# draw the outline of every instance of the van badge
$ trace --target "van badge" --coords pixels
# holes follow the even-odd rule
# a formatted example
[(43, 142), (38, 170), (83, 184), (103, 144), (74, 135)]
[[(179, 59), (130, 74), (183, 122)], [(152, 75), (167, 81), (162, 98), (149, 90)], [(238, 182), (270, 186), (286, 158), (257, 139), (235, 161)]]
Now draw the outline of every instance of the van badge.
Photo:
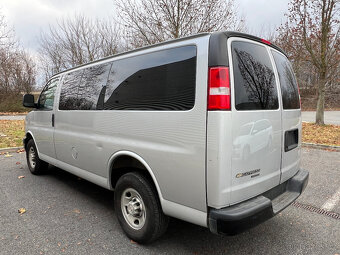
[[(260, 172), (260, 169), (256, 169), (248, 172), (240, 173), (239, 172), (236, 176), (236, 178), (238, 178), (251, 175), (255, 174)], [(255, 175), (257, 176), (260, 174)]]

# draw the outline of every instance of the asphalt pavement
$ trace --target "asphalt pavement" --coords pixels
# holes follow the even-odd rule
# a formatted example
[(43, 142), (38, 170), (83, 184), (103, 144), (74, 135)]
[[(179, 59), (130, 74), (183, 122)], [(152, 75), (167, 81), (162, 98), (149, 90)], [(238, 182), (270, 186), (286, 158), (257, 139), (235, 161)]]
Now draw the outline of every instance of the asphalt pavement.
[(24, 120), (26, 116), (27, 115), (2, 115), (4, 116), (0, 116), (0, 120)]
[[(47, 174), (40, 176), (34, 176), (30, 174), (26, 164), (24, 153), (11, 153), (12, 157), (0, 155), (0, 254), (183, 254), (331, 254), (340, 254), (340, 219), (334, 218), (291, 205), (278, 215), (266, 222), (242, 234), (233, 237), (213, 235), (208, 229), (190, 224), (179, 220), (171, 219), (168, 230), (164, 236), (153, 244), (143, 246), (132, 242), (123, 233), (115, 216), (113, 205), (113, 193), (54, 167), (50, 167)], [(302, 166), (310, 171), (310, 181), (304, 193), (297, 201), (301, 204), (320, 208), (333, 197), (339, 187), (340, 179), (340, 152), (303, 148), (302, 153)], [(340, 214), (340, 204), (336, 202), (331, 211)], [(19, 208), (24, 208), (28, 211), (21, 215), (17, 212)]]
[[(340, 111), (325, 111), (324, 114), (324, 118), (325, 124), (327, 124), (340, 125)], [(314, 111), (303, 111), (302, 114), (302, 121), (309, 122), (315, 122), (316, 114), (316, 112)]]

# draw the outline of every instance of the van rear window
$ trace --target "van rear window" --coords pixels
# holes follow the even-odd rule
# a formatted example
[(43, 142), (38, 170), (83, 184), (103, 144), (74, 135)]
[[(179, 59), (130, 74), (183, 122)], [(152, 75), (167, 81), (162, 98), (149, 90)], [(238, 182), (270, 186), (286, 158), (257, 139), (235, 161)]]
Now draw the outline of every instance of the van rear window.
[(268, 52), (264, 46), (248, 42), (239, 41), (235, 41), (231, 43), (232, 50), (233, 66), (235, 98), (235, 108), (238, 110), (269, 110), (278, 109), (278, 97), (274, 73)]
[(300, 107), (300, 103), (298, 89), (297, 84), (292, 67), (288, 59), (283, 55), (274, 51), (272, 51), (272, 52), (279, 76), (280, 85), (281, 89), (283, 105), (283, 109), (299, 109)]

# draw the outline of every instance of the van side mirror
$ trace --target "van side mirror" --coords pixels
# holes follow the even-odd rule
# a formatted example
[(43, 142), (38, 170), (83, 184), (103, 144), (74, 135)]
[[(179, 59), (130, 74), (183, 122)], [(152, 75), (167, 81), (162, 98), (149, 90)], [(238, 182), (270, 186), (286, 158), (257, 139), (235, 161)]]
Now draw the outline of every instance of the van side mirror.
[(25, 94), (23, 98), (23, 106), (29, 108), (36, 108), (37, 106), (38, 105), (34, 103), (34, 95), (30, 94)]

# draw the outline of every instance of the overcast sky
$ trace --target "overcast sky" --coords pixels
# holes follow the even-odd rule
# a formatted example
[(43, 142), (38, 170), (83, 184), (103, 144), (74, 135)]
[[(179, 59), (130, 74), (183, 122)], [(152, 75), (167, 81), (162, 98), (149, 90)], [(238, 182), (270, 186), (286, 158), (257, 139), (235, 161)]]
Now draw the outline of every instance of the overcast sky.
[[(12, 25), (15, 29), (17, 36), (24, 47), (30, 49), (33, 54), (37, 47), (37, 39), (41, 31), (47, 30), (49, 24), (54, 25), (57, 19), (67, 16), (71, 16), (75, 13), (81, 13), (94, 18), (99, 17), (109, 17), (114, 15), (114, 11), (113, 0), (0, 0), (0, 7), (3, 14), (7, 17), (8, 23)], [(289, 0), (235, 0), (239, 10), (245, 16), (250, 33), (259, 33), (261, 30), (276, 27), (284, 20), (284, 14), (287, 10)]]

